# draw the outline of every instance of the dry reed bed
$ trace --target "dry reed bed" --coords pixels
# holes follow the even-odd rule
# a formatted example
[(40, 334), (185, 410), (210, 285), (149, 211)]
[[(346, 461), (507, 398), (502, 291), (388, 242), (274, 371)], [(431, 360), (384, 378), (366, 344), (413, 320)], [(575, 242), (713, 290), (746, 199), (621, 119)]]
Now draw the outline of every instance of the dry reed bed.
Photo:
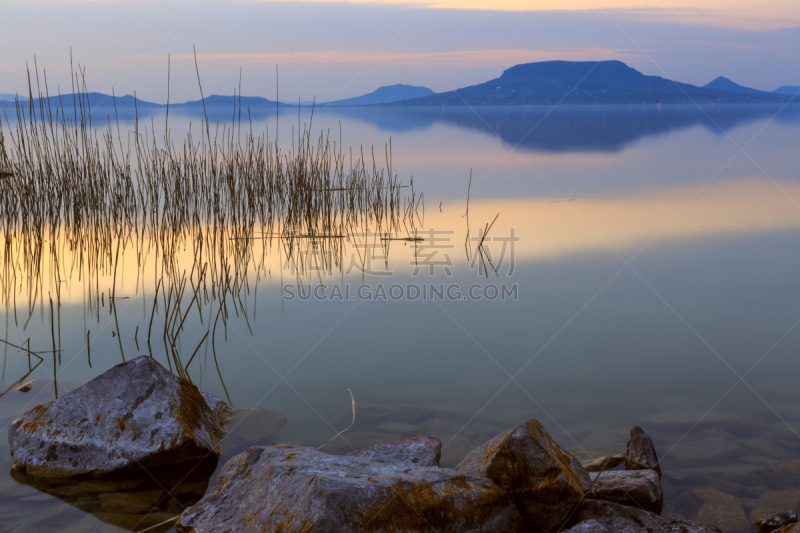
[[(163, 316), (163, 340), (181, 375), (185, 371), (175, 345), (193, 305), (201, 318), (203, 305), (218, 302), (211, 339), (221, 315), (224, 324), (228, 316), (228, 301), (247, 317), (241, 294), (250, 290), (247, 272), (260, 271), (273, 246), (290, 261), (299, 240), (311, 239), (316, 247), (327, 247), (331, 253), (321, 255), (342, 268), (343, 235), (369, 228), (374, 232), (415, 234), (422, 198), (411, 185), (403, 186), (392, 172), (390, 143), (384, 150), (385, 166), (379, 166), (372, 151), (369, 162), (362, 152), (346, 154), (327, 131), (312, 139), (313, 111), (310, 123), (299, 130), (291, 151), (284, 150), (266, 134), (254, 135), (248, 108), (243, 124), (241, 105), (232, 125), (212, 125), (206, 114), (198, 139), (191, 133), (176, 143), (170, 136), (169, 111), (162, 130), (152, 122), (141, 128), (137, 112), (133, 131), (122, 131), (114, 97), (113, 114), (106, 112), (102, 128), (96, 125), (83, 70), (73, 77), (73, 93), (51, 99), (45, 74), (29, 74), (29, 101), (16, 101), (13, 120), (6, 114), (0, 118), (0, 218), (5, 243), (0, 283), (5, 304), (13, 306), (17, 324), (17, 292), (27, 292), (27, 321), (38, 304), (44, 308), (43, 261), (48, 261), (57, 314), (50, 322), (60, 324), (60, 283), (74, 274), (88, 287), (90, 306), (99, 315), (108, 294), (109, 312), (115, 313), (117, 269), (121, 254), (135, 253), (140, 270), (151, 253), (161, 260), (155, 273), (140, 272), (142, 290), (148, 277), (156, 289), (148, 333), (148, 345), (156, 313)], [(188, 247), (194, 258), (189, 274), (177, 264), (178, 252)], [(112, 287), (100, 286), (101, 275), (113, 277)], [(53, 354), (60, 353), (60, 340), (53, 339)], [(253, 242), (259, 242), (260, 258), (254, 251)]]

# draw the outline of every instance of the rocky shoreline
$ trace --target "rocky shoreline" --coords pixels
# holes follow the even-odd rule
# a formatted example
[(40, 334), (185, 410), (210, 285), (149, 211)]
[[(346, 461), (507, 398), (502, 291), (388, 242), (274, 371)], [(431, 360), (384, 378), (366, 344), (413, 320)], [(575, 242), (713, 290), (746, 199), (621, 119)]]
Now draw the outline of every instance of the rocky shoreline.
[[(15, 480), (58, 497), (87, 512), (115, 498), (122, 509), (137, 498), (112, 480), (133, 479), (142, 470), (176, 478), (185, 502), (171, 509), (183, 510), (178, 517), (159, 514), (180, 532), (253, 531), (317, 532), (328, 531), (556, 532), (695, 533), (746, 530), (753, 528), (742, 510), (724, 499), (736, 498), (712, 489), (697, 489), (700, 522), (661, 516), (664, 502), (659, 461), (653, 442), (641, 427), (632, 428), (626, 452), (581, 463), (556, 443), (538, 421), (531, 420), (501, 432), (465, 456), (453, 469), (440, 468), (441, 442), (436, 438), (418, 434), (380, 443), (341, 456), (297, 445), (251, 446), (228, 460), (210, 487), (208, 481), (222, 452), (222, 438), (240, 448), (259, 442), (265, 432), (248, 433), (240, 423), (245, 418), (273, 432), (287, 423), (280, 414), (262, 409), (235, 410), (220, 399), (200, 391), (187, 380), (176, 377), (147, 355), (121, 364), (61, 398), (39, 406), (14, 420), (8, 430)], [(784, 502), (775, 501), (771, 506), (766, 502), (754, 523), (759, 533), (800, 531), (794, 509), (774, 508)]]

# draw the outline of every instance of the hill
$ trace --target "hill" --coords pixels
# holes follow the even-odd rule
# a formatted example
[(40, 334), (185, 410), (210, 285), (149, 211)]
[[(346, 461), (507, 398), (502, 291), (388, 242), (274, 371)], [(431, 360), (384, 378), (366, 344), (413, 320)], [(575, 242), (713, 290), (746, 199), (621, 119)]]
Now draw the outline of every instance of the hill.
[(517, 65), (506, 70), (500, 77), (482, 84), (422, 98), (397, 102), (392, 105), (465, 105), (586, 104), (727, 103), (755, 103), (786, 102), (784, 97), (767, 93), (761, 95), (740, 93), (727, 90), (707, 89), (654, 76), (647, 76), (619, 61), (584, 62), (549, 61)]
[(735, 92), (737, 93), (767, 96), (773, 95), (771, 93), (754, 89), (740, 85), (725, 77), (720, 76), (702, 88), (706, 89)]
[(780, 95), (787, 95), (791, 97), (799, 97), (800, 93), (800, 86), (782, 86), (772, 92), (773, 94)]
[(331, 106), (379, 105), (391, 103), (404, 100), (429, 96), (437, 93), (426, 87), (398, 84), (390, 86), (383, 86), (372, 92), (361, 96), (331, 102), (326, 105)]
[[(239, 105), (245, 110), (249, 107), (252, 109), (265, 107), (276, 108), (276, 102), (262, 97), (229, 96), (225, 95), (211, 95), (205, 98), (205, 107), (228, 107), (232, 108)], [(170, 104), (170, 108), (184, 108), (203, 107), (203, 100), (196, 100), (182, 103)], [(280, 106), (291, 106), (291, 104), (286, 104), (281, 101)], [(298, 104), (293, 104), (296, 108)]]

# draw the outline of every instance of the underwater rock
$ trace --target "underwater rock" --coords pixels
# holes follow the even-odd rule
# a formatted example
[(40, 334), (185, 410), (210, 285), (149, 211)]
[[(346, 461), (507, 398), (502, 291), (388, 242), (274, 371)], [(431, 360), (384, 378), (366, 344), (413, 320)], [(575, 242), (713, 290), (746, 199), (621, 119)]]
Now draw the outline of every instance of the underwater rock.
[(423, 435), (413, 435), (369, 446), (347, 454), (348, 457), (358, 457), (377, 462), (402, 466), (438, 467), (441, 456), (441, 443), (439, 439)]
[(395, 466), (354, 457), (337, 456), (300, 446), (283, 445), (271, 447), (251, 447), (226, 463), (208, 492), (199, 502), (182, 513), (175, 527), (179, 532), (206, 533), (225, 531), (254, 531), (341, 532), (418, 531), (503, 533), (520, 531), (523, 519), (504, 491), (490, 480), (464, 475), (449, 469)]
[(663, 493), (657, 473), (651, 470), (638, 470), (636, 471), (608, 471), (592, 475), (593, 485), (588, 497), (595, 499), (604, 500), (623, 505), (638, 507), (651, 512), (660, 513), (664, 504)]
[[(92, 516), (96, 519), (115, 526), (137, 531), (152, 527), (178, 515), (183, 509), (196, 503), (205, 493), (218, 461), (214, 455), (202, 461), (192, 460), (180, 464), (151, 468), (147, 470), (124, 470), (96, 478), (47, 478), (31, 476), (22, 471), (12, 470), (11, 477), (16, 483), (36, 489), (42, 493), (56, 498)], [(171, 523), (153, 530), (162, 533), (172, 528)], [(63, 530), (74, 530), (61, 523)]]
[(635, 426), (630, 430), (631, 439), (628, 443), (625, 463), (626, 465), (626, 470), (640, 470), (647, 469), (652, 470), (658, 473), (660, 478), (662, 474), (654, 445), (651, 438), (647, 435), (641, 427)]
[(713, 525), (727, 533), (740, 532), (750, 532), (751, 526), (744, 509), (743, 501), (739, 498), (713, 488), (699, 488), (691, 491), (691, 495), (702, 503), (695, 515), (695, 520)]
[(505, 431), (470, 453), (455, 469), (461, 473), (490, 479), (506, 490), (525, 518), (544, 532), (556, 531), (583, 497), (591, 483), (588, 475), (578, 461), (555, 443), (538, 421), (532, 419), (526, 423)]
[(258, 444), (287, 425), (287, 419), (279, 413), (258, 407), (231, 410), (229, 419), (226, 423), (226, 428), (228, 432), (223, 441), (227, 453), (239, 447)]
[(36, 407), (13, 421), (8, 430), (10, 448), (15, 468), (34, 476), (53, 477), (67, 477), (84, 474), (99, 475), (130, 468), (146, 468), (221, 454), (221, 439), (225, 434), (225, 428), (217, 423), (216, 417), (202, 395), (192, 383), (171, 373), (149, 356), (140, 357), (115, 366), (83, 386), (55, 400)]

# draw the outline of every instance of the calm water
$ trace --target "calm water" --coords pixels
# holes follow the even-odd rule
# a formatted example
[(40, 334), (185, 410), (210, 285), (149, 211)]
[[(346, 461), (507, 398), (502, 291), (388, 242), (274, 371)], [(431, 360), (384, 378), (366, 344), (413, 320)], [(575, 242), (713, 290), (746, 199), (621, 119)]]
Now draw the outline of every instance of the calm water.
[[(335, 453), (420, 431), (443, 440), (442, 466), (453, 466), (469, 451), (503, 429), (536, 417), (560, 444), (583, 459), (624, 451), (630, 427), (640, 425), (654, 438), (665, 472), (666, 514), (692, 518), (700, 505), (688, 491), (709, 486), (740, 498), (747, 514), (764, 492), (797, 487), (798, 477), (773, 464), (800, 456), (800, 393), (796, 387), (800, 364), (800, 181), (797, 146), (800, 135), (800, 108), (758, 107), (664, 107), (639, 107), (316, 110), (312, 127), (359, 151), (383, 165), (390, 137), (393, 172), (423, 194), (416, 226), (434, 230), (434, 242), (392, 241), (387, 252), (351, 237), (333, 254), (301, 244), (298, 264), (287, 265), (280, 244), (253, 243), (253, 259), (246, 261), (248, 288), (228, 301), (238, 309), (216, 333), (216, 360), (208, 342), (201, 346), (188, 372), (200, 389), (230, 400), (236, 408), (257, 406), (283, 413), (289, 424), (265, 441), (320, 446), (351, 423), (349, 388), (362, 412), (351, 429), (325, 449)], [(126, 247), (118, 268), (116, 317), (107, 302), (114, 272), (100, 271), (92, 278), (80, 274), (78, 254), (62, 250), (58, 266), (44, 256), (42, 280), (35, 283), (3, 272), (3, 338), (19, 346), (29, 338), (33, 350), (52, 350), (48, 293), (60, 283), (58, 391), (61, 395), (126, 359), (149, 353), (145, 341), (161, 259)], [(7, 440), (0, 440), (0, 531), (135, 531), (179, 513), (186, 500), (165, 502), (145, 521), (151, 495), (107, 506), (67, 504), (47, 490), (12, 479)], [(0, 400), (0, 425), (55, 395), (51, 355), (27, 378), (35, 380), (31, 393), (15, 392), (16, 382), (28, 373), (28, 357), (10, 347), (3, 350), (2, 390), (12, 387)], [(179, 342), (185, 361), (209, 329), (216, 302), (190, 312)], [(488, 274), (465, 248), (467, 227), (474, 238), (497, 217), (485, 241), (492, 264)], [(172, 137), (198, 133), (202, 117), (170, 114)], [(280, 115), (279, 144), (291, 150), (298, 117), (290, 111)], [(253, 115), (253, 131), (275, 130), (275, 114)], [(160, 334), (153, 334), (152, 353), (164, 366), (169, 364)], [(182, 269), (192, 270), (191, 242), (175, 256)], [(319, 270), (318, 262), (335, 256), (344, 261)], [(218, 110), (212, 120), (229, 121), (230, 110)], [(85, 347), (91, 331), (91, 368)], [(163, 328), (164, 317), (157, 314), (154, 329)], [(123, 116), (123, 132), (134, 125)], [(104, 295), (98, 308), (95, 290)]]

